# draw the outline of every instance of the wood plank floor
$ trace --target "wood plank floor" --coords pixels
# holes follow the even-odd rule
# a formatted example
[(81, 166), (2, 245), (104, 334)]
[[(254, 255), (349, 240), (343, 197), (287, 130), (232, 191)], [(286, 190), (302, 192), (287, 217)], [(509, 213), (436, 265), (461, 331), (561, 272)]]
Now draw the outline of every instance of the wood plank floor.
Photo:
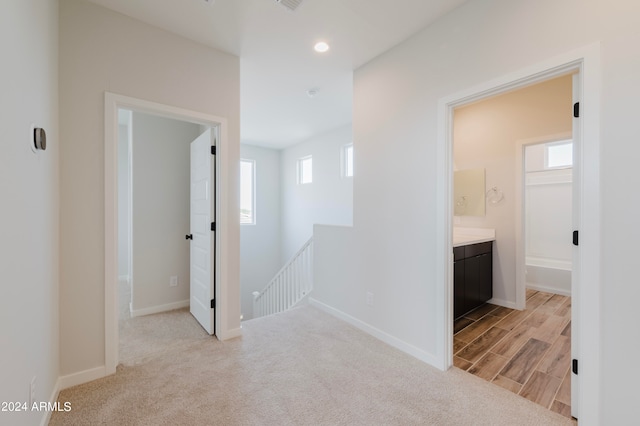
[(454, 365), (459, 368), (509, 390), (562, 415), (571, 418), (570, 402), (571, 326), (571, 298), (532, 290), (527, 290), (527, 298), (526, 309), (522, 311), (486, 304), (454, 322)]

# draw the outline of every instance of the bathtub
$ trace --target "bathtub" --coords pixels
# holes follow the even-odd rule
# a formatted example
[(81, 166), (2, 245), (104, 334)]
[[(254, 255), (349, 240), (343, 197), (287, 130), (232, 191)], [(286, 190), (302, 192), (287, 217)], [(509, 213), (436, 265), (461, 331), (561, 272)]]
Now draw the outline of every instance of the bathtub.
[(570, 296), (571, 294), (571, 274), (572, 266), (571, 261), (533, 257), (526, 257), (526, 287), (535, 290)]

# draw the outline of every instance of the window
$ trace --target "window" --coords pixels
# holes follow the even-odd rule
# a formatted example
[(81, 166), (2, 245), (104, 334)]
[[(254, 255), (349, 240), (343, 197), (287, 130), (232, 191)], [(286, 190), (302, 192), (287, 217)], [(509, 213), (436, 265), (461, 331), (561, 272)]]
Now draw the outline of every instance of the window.
[(303, 184), (312, 183), (312, 156), (308, 156), (298, 159), (297, 166), (297, 174), (298, 180), (297, 178), (299, 184)]
[(570, 141), (563, 141), (551, 143), (545, 145), (545, 168), (548, 169), (566, 167), (571, 167), (573, 162), (573, 143)]
[(255, 224), (255, 161), (242, 159), (240, 162), (240, 224)]
[(353, 177), (353, 144), (348, 144), (343, 146), (342, 151), (342, 173), (343, 177)]

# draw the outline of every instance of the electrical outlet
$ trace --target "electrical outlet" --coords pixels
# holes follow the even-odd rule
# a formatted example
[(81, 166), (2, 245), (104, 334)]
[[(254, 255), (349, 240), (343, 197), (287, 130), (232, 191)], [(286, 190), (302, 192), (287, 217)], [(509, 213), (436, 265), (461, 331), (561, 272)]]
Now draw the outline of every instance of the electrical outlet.
[(372, 292), (367, 292), (366, 295), (366, 304), (369, 306), (373, 306), (374, 296)]
[(178, 276), (171, 276), (169, 286), (172, 287), (178, 286)]
[(29, 407), (31, 407), (32, 406), (34, 401), (35, 401), (36, 389), (36, 376), (34, 376), (31, 381), (30, 385), (29, 402)]

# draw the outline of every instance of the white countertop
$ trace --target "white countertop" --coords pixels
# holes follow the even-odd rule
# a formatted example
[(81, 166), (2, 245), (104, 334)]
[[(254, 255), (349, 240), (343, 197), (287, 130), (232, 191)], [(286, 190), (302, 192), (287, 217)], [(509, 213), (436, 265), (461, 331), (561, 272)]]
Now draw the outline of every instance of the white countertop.
[(489, 228), (471, 228), (453, 227), (453, 247), (457, 247), (491, 241), (495, 241), (495, 229)]

